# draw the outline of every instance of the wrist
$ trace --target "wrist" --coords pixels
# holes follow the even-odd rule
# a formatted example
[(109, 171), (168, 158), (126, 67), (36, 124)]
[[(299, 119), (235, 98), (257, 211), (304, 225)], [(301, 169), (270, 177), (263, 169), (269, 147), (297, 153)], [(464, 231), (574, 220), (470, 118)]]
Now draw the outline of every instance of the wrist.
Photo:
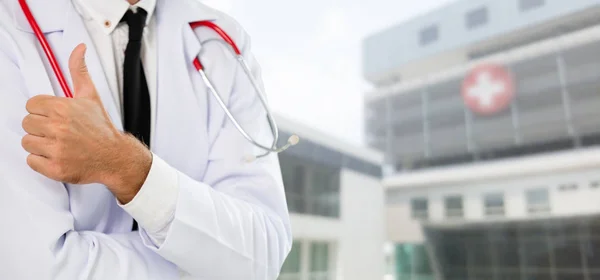
[(137, 194), (146, 180), (152, 164), (152, 154), (146, 146), (130, 134), (122, 133), (115, 150), (114, 160), (110, 169), (111, 171), (103, 177), (105, 178), (103, 183), (110, 190), (120, 203), (125, 204), (129, 203)]

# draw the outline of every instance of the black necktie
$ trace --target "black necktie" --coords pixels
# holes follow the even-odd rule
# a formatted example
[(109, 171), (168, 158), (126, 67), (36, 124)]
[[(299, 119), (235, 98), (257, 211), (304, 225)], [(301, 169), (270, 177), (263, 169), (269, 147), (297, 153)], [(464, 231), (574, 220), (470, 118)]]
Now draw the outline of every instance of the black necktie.
[[(129, 40), (125, 51), (123, 84), (124, 130), (132, 134), (149, 147), (150, 145), (150, 132), (151, 118), (150, 97), (141, 58), (141, 51), (143, 30), (146, 23), (147, 12), (139, 7), (136, 13), (128, 10), (121, 21), (127, 23), (129, 27)], [(137, 230), (137, 223), (134, 219), (133, 230)]]

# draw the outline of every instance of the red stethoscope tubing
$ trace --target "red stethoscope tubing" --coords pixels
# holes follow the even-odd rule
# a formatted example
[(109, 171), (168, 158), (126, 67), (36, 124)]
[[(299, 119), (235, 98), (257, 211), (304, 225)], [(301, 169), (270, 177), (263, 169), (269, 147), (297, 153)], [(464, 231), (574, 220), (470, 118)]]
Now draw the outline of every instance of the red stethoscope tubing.
[(64, 93), (66, 97), (70, 98), (74, 97), (64, 76), (51, 48), (46, 39), (38, 24), (30, 10), (28, 5), (25, 0), (19, 0), (19, 3), (23, 12), (42, 48), (47, 58)]
[[(72, 92), (59, 65), (57, 60), (51, 48), (39, 26), (28, 5), (26, 0), (19, 0), (19, 3), (24, 14), (36, 37), (40, 44), (63, 91), (65, 96), (69, 98), (73, 97)], [(238, 47), (229, 35), (217, 25), (210, 21), (198, 21), (196, 22), (191, 22), (189, 26), (193, 29), (200, 27), (206, 27), (211, 29), (217, 33), (223, 40), (231, 46), (236, 55), (240, 56), (241, 52)], [(192, 63), (198, 71), (203, 71), (204, 67), (197, 56)]]
[[(210, 21), (198, 21), (190, 23), (191, 29), (195, 29), (198, 27), (207, 27), (211, 29), (217, 33), (225, 42), (231, 46), (234, 52), (237, 56), (241, 56), (241, 52), (238, 47), (229, 35), (224, 31), (220, 27), (214, 23)], [(198, 57), (196, 57), (193, 62), (194, 65), (197, 70), (200, 71), (204, 70), (204, 67), (200, 61)]]

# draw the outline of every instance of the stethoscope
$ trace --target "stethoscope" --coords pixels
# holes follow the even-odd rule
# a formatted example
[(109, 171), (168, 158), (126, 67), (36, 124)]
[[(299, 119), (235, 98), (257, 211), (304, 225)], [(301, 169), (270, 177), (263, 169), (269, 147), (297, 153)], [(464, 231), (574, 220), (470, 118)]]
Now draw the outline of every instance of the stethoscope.
[[(299, 141), (299, 137), (295, 135), (290, 136), (286, 144), (281, 147), (277, 147), (277, 143), (279, 135), (279, 131), (265, 99), (265, 95), (255, 78), (252, 74), (249, 67), (236, 44), (227, 33), (211, 21), (200, 21), (189, 23), (192, 29), (199, 27), (206, 27), (211, 29), (219, 35), (223, 41), (219, 40), (216, 41), (227, 45), (226, 47), (236, 59), (250, 81), (254, 89), (267, 113), (267, 117), (274, 140), (270, 147), (259, 143), (252, 137), (246, 131), (238, 122), (232, 114), (218, 93), (204, 70), (204, 68), (198, 56), (193, 60), (193, 64), (201, 76), (203, 81), (229, 119), (246, 140), (265, 151), (264, 153), (246, 157), (245, 160), (249, 161), (266, 156), (272, 152), (277, 153), (283, 152), (291, 146), (296, 145)], [(72, 98), (73, 95), (60, 68), (52, 50), (29, 8), (25, 0), (18, 0), (23, 12), (43, 50), (60, 85), (66, 97)]]

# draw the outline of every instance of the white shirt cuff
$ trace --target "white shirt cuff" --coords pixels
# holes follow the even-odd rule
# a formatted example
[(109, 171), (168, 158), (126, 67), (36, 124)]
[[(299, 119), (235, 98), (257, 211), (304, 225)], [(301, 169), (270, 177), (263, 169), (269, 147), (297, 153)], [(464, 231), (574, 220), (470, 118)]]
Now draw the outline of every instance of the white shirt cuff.
[(140, 228), (144, 230), (157, 247), (160, 247), (166, 238), (169, 228), (174, 216), (179, 188), (177, 171), (153, 153), (153, 161), (148, 175), (144, 183), (134, 199), (124, 205), (118, 204), (137, 221)]

